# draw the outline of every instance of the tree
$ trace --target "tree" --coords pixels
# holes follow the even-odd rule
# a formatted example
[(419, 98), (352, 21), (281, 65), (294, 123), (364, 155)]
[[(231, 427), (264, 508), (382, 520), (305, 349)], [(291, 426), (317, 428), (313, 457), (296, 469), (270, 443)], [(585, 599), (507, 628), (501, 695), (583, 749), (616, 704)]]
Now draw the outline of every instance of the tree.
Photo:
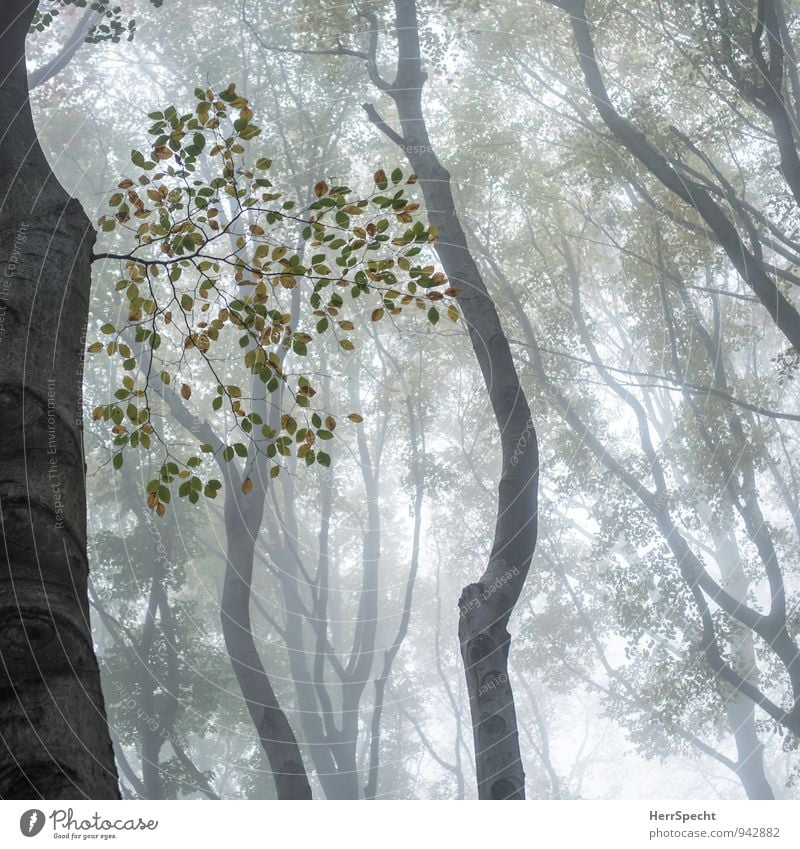
[(397, 133), (371, 104), (363, 104), (369, 120), (405, 154), (420, 184), (430, 219), (440, 236), (436, 249), (439, 262), (455, 287), (500, 434), (502, 454), (494, 544), (486, 569), (480, 579), (464, 588), (460, 601), (459, 633), (470, 700), (480, 799), (523, 799), (525, 787), (508, 662), (510, 639), (506, 625), (524, 586), (536, 542), (537, 526), (538, 446), (533, 421), (496, 308), (469, 248), (457, 211), (448, 172), (435, 152), (423, 113), (422, 94), (427, 77), (421, 55), (417, 3), (412, 0), (396, 0), (391, 20), (397, 41), (394, 80), (385, 79), (379, 69), (380, 18), (366, 4), (357, 7), (355, 18), (366, 23), (367, 50), (344, 47), (339, 38), (335, 47), (296, 49), (261, 43), (267, 49), (359, 58), (365, 62), (371, 84), (393, 102), (401, 126)]
[(25, 41), (38, 5), (30, 0), (12, 0), (0, 11), (0, 103), (10, 121), (0, 141), (0, 223), (4, 303), (0, 363), (3, 480), (0, 489), (4, 544), (0, 570), (0, 609), (4, 624), (0, 650), (2, 661), (0, 792), (1, 798), (116, 798), (118, 794), (115, 766), (89, 623), (84, 470), (82, 444), (81, 374), (89, 299), (91, 254), (95, 234), (79, 203), (61, 188), (39, 146), (31, 114), (25, 58)]
[[(202, 455), (211, 455), (225, 482), (228, 555), (222, 602), (223, 630), (229, 655), (276, 780), (279, 798), (309, 798), (311, 793), (297, 741), (257, 654), (249, 611), (255, 542), (263, 517), (266, 482), (278, 476), (284, 457), (329, 467), (331, 457), (318, 447), (332, 437), (337, 419), (311, 403), (317, 391), (303, 372), (295, 380), (284, 364), (290, 354), (301, 363), (314, 336), (300, 327), (313, 323), (317, 336), (336, 329), (339, 349), (350, 351), (353, 322), (339, 317), (345, 303), (338, 289), (347, 288), (352, 297), (377, 295), (379, 306), (371, 311), (374, 322), (411, 304), (425, 307), (431, 323), (438, 321), (437, 302), (452, 294), (443, 275), (411, 262), (436, 235), (411, 215), (418, 208), (405, 197), (405, 185), (414, 185), (416, 177), (405, 180), (401, 170), (374, 173), (372, 193), (357, 201), (349, 188), (317, 181), (308, 205), (296, 212), (294, 200), (284, 200), (267, 175), (272, 162), (263, 157), (248, 165), (245, 144), (259, 135), (248, 101), (231, 84), (223, 92), (197, 88), (195, 111), (183, 114), (173, 106), (151, 113), (153, 142), (147, 154), (134, 150), (131, 159), (142, 171), (137, 180), (123, 179), (109, 201), (112, 213), (99, 219), (104, 232), (126, 227), (137, 244), (127, 252), (95, 255), (123, 264), (117, 291), (125, 292), (127, 319), (101, 327), (109, 342), (94, 341), (87, 350), (119, 359), (123, 373), (141, 369), (139, 382), (126, 373), (112, 403), (96, 407), (93, 418), (110, 423), (115, 449), (111, 464), (120, 469), (127, 449), (157, 449), (163, 458), (159, 472), (147, 485), (148, 507), (165, 516), (175, 483), (178, 496), (192, 503), (215, 498), (223, 483), (210, 476)], [(190, 432), (196, 432), (198, 454), (181, 456), (158, 426), (150, 398), (161, 395), (170, 413)], [(217, 384), (209, 405), (224, 440), (207, 421), (195, 428), (183, 402), (190, 399), (198, 367)], [(220, 366), (230, 355), (231, 334), (236, 332), (246, 384), (228, 383)], [(365, 686), (372, 657), (360, 648), (355, 677), (346, 691)], [(299, 286), (306, 284), (311, 315), (300, 315)], [(280, 240), (299, 227), (302, 233), (293, 253)], [(377, 569), (375, 554), (365, 555), (365, 575)], [(280, 294), (290, 290), (291, 308), (284, 312)], [(346, 706), (345, 714), (357, 723), (357, 706)], [(199, 179), (201, 164), (209, 164), (210, 179)], [(232, 462), (236, 456), (246, 461), (242, 470)], [(282, 393), (292, 400), (283, 413)], [(377, 588), (365, 591), (375, 604)], [(365, 614), (366, 632), (375, 618)], [(392, 224), (412, 226), (392, 232)]]

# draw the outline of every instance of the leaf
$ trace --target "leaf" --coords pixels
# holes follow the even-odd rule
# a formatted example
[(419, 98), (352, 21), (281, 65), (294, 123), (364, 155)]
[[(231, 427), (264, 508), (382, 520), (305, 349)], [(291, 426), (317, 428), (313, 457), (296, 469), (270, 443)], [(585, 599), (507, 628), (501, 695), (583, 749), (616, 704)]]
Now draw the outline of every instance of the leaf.
[(346, 416), (349, 420), (355, 423), (360, 423), (364, 421), (363, 416), (357, 413), (351, 413)]
[(314, 187), (314, 192), (317, 198), (324, 196), (328, 192), (329, 188), (327, 183), (324, 180), (317, 183)]
[(190, 398), (192, 393), (190, 385), (184, 383), (181, 387), (180, 393), (183, 398), (187, 400)]
[(242, 482), (241, 489), (242, 493), (246, 495), (251, 491), (253, 487), (253, 483), (250, 477), (248, 477)]
[(435, 307), (431, 307), (428, 311), (427, 316), (429, 321), (435, 326), (438, 322), (440, 317), (438, 312)]
[(378, 308), (372, 311), (371, 320), (374, 322), (380, 321), (384, 315), (384, 308)]
[(103, 344), (98, 341), (93, 343), (87, 348), (87, 352), (92, 353), (97, 353), (103, 349)]

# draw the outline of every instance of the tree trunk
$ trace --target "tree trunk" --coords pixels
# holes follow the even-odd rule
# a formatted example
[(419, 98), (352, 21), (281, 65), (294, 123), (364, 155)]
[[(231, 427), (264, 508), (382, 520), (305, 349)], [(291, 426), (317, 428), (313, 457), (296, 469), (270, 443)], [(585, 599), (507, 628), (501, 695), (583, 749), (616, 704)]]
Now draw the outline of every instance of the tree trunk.
[(225, 513), (228, 542), (227, 559), (222, 598), (222, 624), (226, 648), (248, 709), (271, 767), (279, 799), (312, 799), (311, 791), (297, 742), (287, 718), (280, 706), (262, 662), (253, 636), (249, 610), (255, 545), (263, 511), (263, 498), (253, 490), (251, 502), (246, 504), (240, 499), (232, 481), (228, 477)]
[(469, 249), (452, 194), (449, 173), (440, 162), (430, 141), (422, 109), (422, 91), (426, 78), (421, 65), (416, 4), (413, 0), (395, 0), (398, 51), (397, 76), (391, 84), (379, 77), (375, 60), (376, 25), (373, 21), (373, 39), (369, 65), (372, 80), (393, 99), (400, 119), (401, 134), (391, 129), (371, 105), (364, 106), (372, 122), (404, 151), (419, 180), (430, 222), (438, 231), (436, 251), (452, 287), (460, 289), (459, 302), (499, 429), (502, 453), (495, 536), (488, 566), (480, 579), (464, 589), (460, 601), (459, 635), (472, 716), (479, 799), (524, 799), (525, 789), (513, 695), (508, 670), (509, 638), (507, 623), (524, 585), (537, 539), (538, 444), (530, 411), (497, 310)]
[(4, 539), (0, 563), (0, 798), (119, 798), (117, 777), (89, 621), (85, 491), (81, 412), (84, 338), (88, 314), (93, 229), (78, 202), (70, 198), (54, 177), (37, 141), (29, 104), (24, 41), (37, 4), (28, 0), (11, 0), (0, 10), (0, 107), (8, 122), (0, 141), (0, 462), (3, 472), (0, 484), (0, 525)]

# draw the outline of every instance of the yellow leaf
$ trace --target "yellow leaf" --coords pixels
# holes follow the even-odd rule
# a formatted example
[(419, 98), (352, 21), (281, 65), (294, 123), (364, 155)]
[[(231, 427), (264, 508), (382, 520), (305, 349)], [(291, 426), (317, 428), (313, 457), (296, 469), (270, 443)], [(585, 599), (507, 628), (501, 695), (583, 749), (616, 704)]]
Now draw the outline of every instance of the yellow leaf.
[(191, 396), (191, 387), (187, 384), (183, 383), (181, 387), (180, 393), (183, 398), (188, 400)]
[(355, 423), (360, 423), (364, 421), (363, 417), (357, 413), (351, 413), (346, 416), (349, 420)]
[(242, 483), (241, 487), (242, 493), (246, 495), (251, 491), (253, 487), (253, 483), (250, 477), (247, 477)]

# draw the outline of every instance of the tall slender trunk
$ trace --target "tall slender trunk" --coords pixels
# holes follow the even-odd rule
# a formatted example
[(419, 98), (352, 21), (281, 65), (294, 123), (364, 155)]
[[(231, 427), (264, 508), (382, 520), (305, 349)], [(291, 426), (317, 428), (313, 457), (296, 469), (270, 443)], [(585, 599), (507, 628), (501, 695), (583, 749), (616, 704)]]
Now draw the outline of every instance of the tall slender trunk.
[(221, 604), (223, 633), (228, 654), (248, 709), (273, 773), (278, 799), (311, 799), (311, 791), (298, 744), (287, 718), (280, 706), (255, 644), (249, 610), (253, 574), (254, 550), (263, 511), (263, 490), (257, 492), (255, 488), (249, 497), (240, 498), (238, 483), (227, 479), (225, 514), (227, 539), (227, 559)]
[(420, 454), (424, 451), (424, 434), (421, 429), (410, 388), (397, 361), (382, 347), (376, 337), (380, 356), (391, 361), (403, 389), (408, 422), (411, 459), (411, 475), (414, 485), (412, 546), (409, 572), (405, 588), (402, 614), (397, 633), (391, 645), (385, 650), (382, 670), (375, 680), (375, 695), (370, 727), (369, 765), (364, 794), (366, 799), (375, 799), (377, 795), (380, 763), (381, 726), (387, 685), (390, 678), (394, 661), (406, 637), (411, 617), (413, 596), (419, 564), (422, 512), (425, 490), (425, 483)]
[(479, 799), (522, 799), (525, 795), (525, 780), (520, 754), (516, 716), (508, 666), (510, 639), (507, 622), (523, 589), (537, 538), (538, 445), (531, 414), (498, 313), (468, 246), (453, 197), (449, 173), (439, 160), (429, 137), (422, 109), (422, 91), (427, 77), (422, 67), (415, 0), (394, 0), (398, 50), (396, 78), (390, 83), (379, 76), (376, 59), (377, 21), (372, 20), (371, 47), (368, 65), (373, 82), (393, 100), (400, 120), (400, 134), (391, 128), (370, 104), (364, 106), (371, 121), (404, 151), (419, 180), (430, 223), (438, 229), (437, 255), (452, 286), (460, 289), (459, 302), (500, 433), (502, 455), (495, 534), (489, 562), (480, 579), (464, 588), (460, 601), (459, 635), (472, 716)]
[[(764, 747), (759, 738), (755, 717), (755, 705), (740, 692), (736, 691), (731, 694), (726, 703), (726, 717), (736, 745), (737, 755), (735, 770), (749, 799), (772, 800), (776, 797), (765, 774)], [(749, 585), (742, 567), (737, 544), (732, 530), (716, 527), (709, 509), (707, 514), (703, 517), (711, 531), (715, 549), (714, 556), (720, 570), (723, 586), (736, 598), (746, 601)], [(742, 676), (757, 684), (758, 673), (752, 632), (737, 623), (731, 623), (729, 640), (734, 665)]]
[(0, 798), (119, 798), (117, 777), (89, 621), (84, 467), (81, 417), (84, 332), (88, 318), (91, 252), (95, 234), (78, 201), (70, 198), (55, 178), (38, 143), (30, 109), (25, 58), (25, 38), (37, 4), (32, 0), (7, 0), (0, 11), (0, 108), (7, 122), (0, 138), (0, 461), (0, 529), (4, 541), (0, 557)]

